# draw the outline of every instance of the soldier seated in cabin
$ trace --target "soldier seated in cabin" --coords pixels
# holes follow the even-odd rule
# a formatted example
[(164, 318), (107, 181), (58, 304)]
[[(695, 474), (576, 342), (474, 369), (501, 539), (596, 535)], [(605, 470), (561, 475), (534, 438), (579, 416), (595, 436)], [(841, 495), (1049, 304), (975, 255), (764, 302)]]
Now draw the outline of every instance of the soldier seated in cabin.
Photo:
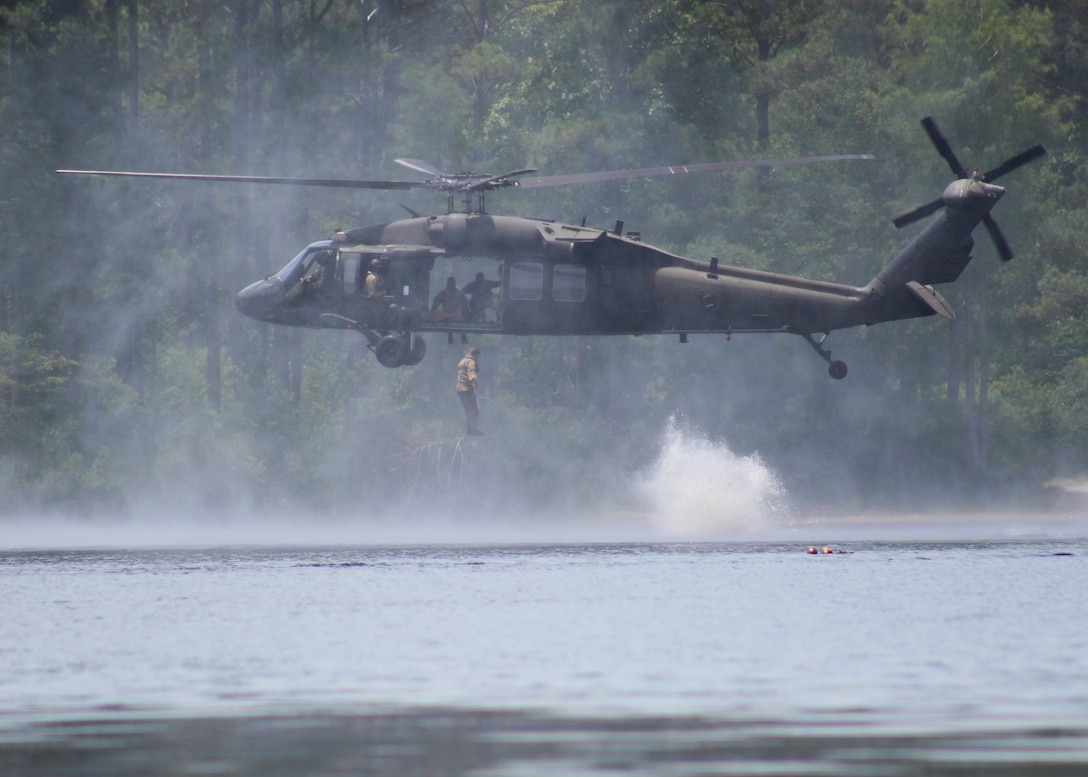
[[(448, 276), (445, 288), (436, 295), (432, 304), (428, 320), (437, 321), (463, 322), (467, 318), (468, 310), (467, 298), (462, 290), (457, 287), (455, 276)], [(466, 335), (462, 332), (461, 339), (462, 343), (468, 343)], [(453, 343), (452, 331), (448, 335), (448, 342)]]
[(485, 322), (488, 309), (494, 309), (494, 303), (495, 299), (494, 290), (501, 286), (501, 282), (486, 280), (484, 272), (477, 272), (475, 280), (465, 286), (461, 291), (469, 297), (469, 320), (476, 322)]
[(367, 297), (376, 297), (385, 295), (387, 291), (386, 274), (385, 269), (379, 259), (375, 258), (370, 261), (368, 271), (365, 280), (365, 288)]
[(440, 321), (451, 321), (460, 322), (465, 320), (468, 312), (468, 304), (464, 292), (457, 287), (455, 276), (448, 276), (445, 288), (435, 296), (431, 308), (432, 315), (429, 320)]

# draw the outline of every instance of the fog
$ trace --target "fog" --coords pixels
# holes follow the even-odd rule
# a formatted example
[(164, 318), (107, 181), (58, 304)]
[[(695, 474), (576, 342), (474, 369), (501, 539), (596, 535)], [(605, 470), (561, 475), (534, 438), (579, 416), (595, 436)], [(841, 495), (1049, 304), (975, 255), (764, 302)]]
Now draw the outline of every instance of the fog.
[[(650, 465), (626, 478), (591, 508), (572, 502), (560, 508), (525, 505), (517, 483), (491, 487), (486, 498), (472, 502), (470, 507), (441, 508), (428, 500), (404, 498), (374, 509), (357, 503), (315, 512), (302, 507), (273, 509), (238, 505), (231, 509), (204, 509), (182, 498), (164, 502), (160, 491), (125, 512), (93, 515), (23, 512), (8, 516), (0, 541), (0, 549), (235, 547), (453, 545), (688, 543), (737, 543), (794, 545), (799, 553), (812, 546), (847, 552), (854, 542), (956, 542), (985, 539), (994, 541), (1079, 539), (1088, 535), (1088, 523), (1079, 499), (1042, 512), (1019, 509), (887, 511), (876, 509), (853, 512), (792, 499), (777, 473), (756, 454), (738, 456), (720, 439), (711, 440), (670, 417)], [(189, 484), (198, 491), (209, 489), (209, 481)], [(512, 500), (517, 506), (502, 508), (502, 499)]]
[[(846, 537), (1049, 531), (1082, 511), (1075, 492), (1055, 500), (1034, 472), (972, 471), (967, 411), (938, 402), (955, 332), (933, 319), (832, 334), (827, 345), (851, 366), (846, 381), (830, 381), (824, 363), (797, 337), (602, 338), (481, 337), (481, 440), (466, 439), (452, 381), (465, 346), (430, 336), (426, 360), (417, 367), (389, 371), (378, 365), (357, 333), (282, 330), (244, 319), (231, 308), (232, 294), (335, 229), (401, 218), (404, 205), (424, 213), (444, 212), (441, 195), (275, 190), (183, 182), (55, 179), (52, 168), (82, 168), (404, 179), (393, 157), (419, 157), (448, 170), (540, 168), (550, 174), (779, 154), (877, 153), (878, 163), (731, 173), (492, 195), (489, 210), (608, 227), (620, 220), (651, 244), (699, 258), (862, 285), (911, 237), (887, 223), (896, 208), (935, 196), (947, 175), (906, 107), (856, 127), (828, 116), (807, 133), (803, 85), (776, 101), (773, 145), (758, 149), (742, 71), (716, 63), (692, 80), (721, 87), (720, 103), (697, 116), (681, 79), (654, 90), (617, 82), (605, 101), (575, 93), (564, 101), (534, 85), (510, 63), (553, 46), (577, 49), (577, 29), (549, 38), (506, 30), (509, 58), (489, 85), (503, 98), (488, 106), (436, 58), (431, 42), (459, 24), (457, 11), (370, 28), (346, 17), (360, 60), (353, 63), (312, 41), (282, 67), (254, 55), (250, 100), (236, 83), (246, 69), (226, 55), (230, 13), (208, 37), (211, 75), (180, 56), (199, 31), (151, 3), (144, 84), (138, 122), (118, 119), (94, 97), (100, 81), (73, 77), (68, 56), (53, 51), (43, 80), (69, 97), (62, 120), (16, 89), (52, 141), (35, 157), (28, 146), (10, 170), (25, 170), (32, 185), (8, 198), (4, 327), (22, 337), (41, 330), (50, 351), (72, 361), (55, 383), (38, 387), (44, 404), (20, 415), (22, 438), (7, 441), (0, 478), (10, 497), (4, 545), (225, 544), (684, 540), (723, 539), (816, 542)], [(558, 83), (568, 68), (588, 68), (579, 86), (620, 64), (593, 48), (549, 76)], [(986, 245), (963, 280), (977, 285), (998, 270)], [(89, 30), (79, 45), (97, 50)], [(1074, 456), (1065, 475), (1081, 476)]]

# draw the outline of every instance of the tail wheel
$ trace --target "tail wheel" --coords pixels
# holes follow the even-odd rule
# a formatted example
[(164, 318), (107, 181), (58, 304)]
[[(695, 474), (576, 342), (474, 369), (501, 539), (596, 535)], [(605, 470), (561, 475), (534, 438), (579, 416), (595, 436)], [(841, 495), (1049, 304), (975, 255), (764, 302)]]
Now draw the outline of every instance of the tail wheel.
[(406, 357), (409, 352), (408, 344), (405, 338), (397, 335), (385, 335), (373, 349), (380, 364), (389, 368), (398, 367), (405, 363)]
[(848, 371), (847, 366), (843, 361), (836, 360), (832, 360), (830, 351), (826, 349), (822, 345), (828, 334), (826, 331), (819, 340), (815, 339), (810, 333), (800, 333), (801, 335), (817, 353), (821, 357), (829, 364), (828, 372), (831, 377), (836, 380), (840, 380), (846, 377)]

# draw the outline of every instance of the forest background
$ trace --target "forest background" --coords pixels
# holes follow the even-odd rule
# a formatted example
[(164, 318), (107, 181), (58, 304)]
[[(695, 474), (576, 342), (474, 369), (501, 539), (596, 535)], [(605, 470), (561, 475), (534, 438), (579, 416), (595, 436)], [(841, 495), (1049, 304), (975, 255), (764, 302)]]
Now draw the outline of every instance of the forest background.
[[(639, 511), (637, 485), (667, 445), (669, 428), (766, 463), (802, 509), (904, 509), (1048, 502), (1088, 481), (1088, 11), (1084, 0), (507, 0), (3, 0), (0, 20), (0, 512), (120, 515), (150, 509), (223, 514), (238, 510), (362, 516), (410, 509)], [(244, 319), (232, 310), (232, 294), (338, 228), (385, 221), (445, 207), (426, 192), (404, 195), (57, 176), (56, 168), (403, 179), (394, 157), (420, 158), (448, 171), (538, 168), (545, 174), (811, 154), (874, 153), (877, 161), (637, 180), (492, 195), (490, 211), (609, 226), (619, 219), (653, 245), (694, 257), (863, 286), (920, 227), (894, 230), (891, 215), (937, 196), (951, 177), (917, 122), (933, 114), (967, 165), (987, 169), (1034, 143), (1045, 143), (1049, 156), (1002, 179), (1009, 192), (994, 213), (1018, 256), (1003, 264), (980, 229), (973, 263), (958, 283), (940, 289), (960, 314), (956, 322), (928, 319), (834, 333), (827, 345), (851, 366), (849, 378), (835, 382), (803, 340), (781, 336), (599, 338), (481, 337), (484, 439), (466, 443), (453, 383), (462, 348), (435, 341), (421, 366), (392, 370), (379, 366), (356, 333), (279, 329)]]

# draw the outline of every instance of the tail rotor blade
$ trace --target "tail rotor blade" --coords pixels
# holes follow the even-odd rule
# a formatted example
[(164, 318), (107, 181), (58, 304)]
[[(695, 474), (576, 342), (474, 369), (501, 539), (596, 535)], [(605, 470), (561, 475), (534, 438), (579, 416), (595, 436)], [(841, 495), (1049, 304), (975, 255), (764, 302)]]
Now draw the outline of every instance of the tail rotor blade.
[(993, 220), (991, 216), (987, 215), (982, 221), (989, 234), (1002, 261), (1006, 262), (1012, 259), (1014, 255), (1007, 241), (995, 220)]
[(938, 152), (945, 160), (957, 178), (966, 177), (964, 167), (958, 159), (951, 146), (937, 125), (936, 120), (930, 115), (921, 120), (921, 124)]
[(1028, 149), (1013, 157), (1007, 160), (997, 167), (985, 173), (982, 177), (983, 182), (989, 183), (1019, 167), (1032, 161), (1046, 154), (1045, 148), (1040, 144)]
[[(938, 152), (944, 159), (958, 179), (964, 179), (970, 177), (972, 181), (980, 181), (987, 185), (1002, 176), (1046, 154), (1045, 148), (1041, 145), (1036, 145), (1008, 159), (995, 168), (979, 177), (977, 168), (969, 175), (955, 153), (933, 117), (927, 116), (921, 120), (921, 124)], [(1014, 256), (1011, 248), (997, 223), (988, 213), (991, 203), (981, 220), (992, 240), (996, 250), (1002, 261), (1010, 261)], [(944, 204), (943, 197), (894, 216), (893, 222), (896, 227), (900, 228), (926, 217), (938, 211)], [(992, 192), (990, 196), (1000, 196), (1001, 192)], [(959, 194), (954, 192), (953, 196), (959, 197)]]
[(925, 204), (903, 212), (894, 217), (892, 221), (896, 228), (901, 228), (914, 222), (926, 217), (938, 211), (944, 205), (943, 199), (939, 198), (935, 200)]

